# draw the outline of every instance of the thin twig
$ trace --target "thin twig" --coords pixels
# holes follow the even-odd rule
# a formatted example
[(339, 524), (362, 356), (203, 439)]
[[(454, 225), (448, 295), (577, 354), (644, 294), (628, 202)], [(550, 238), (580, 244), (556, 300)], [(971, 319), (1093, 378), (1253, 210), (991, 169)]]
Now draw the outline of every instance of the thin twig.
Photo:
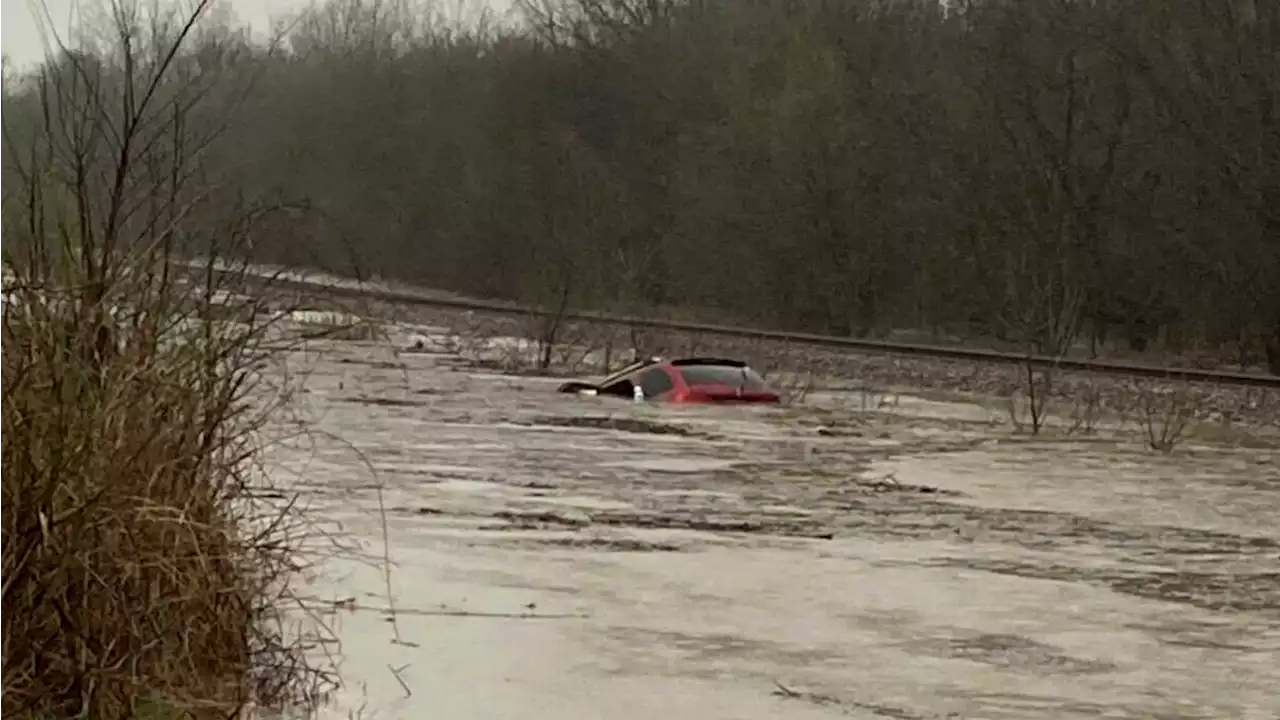
[(572, 619), (586, 619), (592, 617), (585, 613), (548, 613), (472, 611), (452, 609), (442, 609), (434, 610), (415, 608), (396, 608), (381, 606), (325, 602), (315, 598), (302, 601), (304, 607), (323, 610), (344, 609), (352, 612), (361, 611), (379, 612), (388, 615), (407, 615), (427, 617), (458, 617), (535, 620)]
[(408, 663), (397, 668), (388, 663), (387, 666), (390, 671), (405, 692), (405, 698), (412, 697), (413, 693), (402, 677), (401, 673), (410, 666)]

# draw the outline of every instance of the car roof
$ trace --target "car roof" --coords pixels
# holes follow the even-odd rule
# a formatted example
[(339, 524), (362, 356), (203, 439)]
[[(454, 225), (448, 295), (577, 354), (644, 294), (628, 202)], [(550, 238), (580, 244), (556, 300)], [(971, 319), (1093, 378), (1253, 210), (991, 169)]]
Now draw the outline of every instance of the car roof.
[(714, 357), (688, 357), (672, 359), (667, 359), (656, 356), (651, 356), (624, 367), (612, 373), (599, 381), (598, 387), (606, 387), (655, 366), (687, 367), (706, 366), (713, 366), (730, 367), (742, 369), (749, 367), (747, 363), (740, 360)]
[(677, 367), (688, 366), (726, 366), (738, 368), (744, 368), (749, 365), (743, 361), (723, 358), (707, 357), (690, 357), (671, 360), (670, 364)]

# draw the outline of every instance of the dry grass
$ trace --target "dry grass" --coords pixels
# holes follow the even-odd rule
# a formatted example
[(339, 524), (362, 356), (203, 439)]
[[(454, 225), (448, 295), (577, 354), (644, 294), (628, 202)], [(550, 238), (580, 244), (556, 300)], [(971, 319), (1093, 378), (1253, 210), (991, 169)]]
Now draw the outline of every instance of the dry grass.
[(314, 707), (331, 680), (282, 613), (297, 559), (299, 515), (268, 486), (256, 463), (268, 419), (290, 400), (275, 383), (271, 320), (258, 302), (234, 293), (236, 273), (195, 272), (175, 258), (213, 258), (243, 250), (264, 208), (248, 207), (214, 185), (201, 185), (194, 161), (218, 130), (195, 122), (197, 104), (236, 95), (221, 78), (196, 74), (185, 51), (194, 42), (206, 57), (222, 50), (216, 35), (201, 41), (194, 33), (210, 1), (200, 0), (190, 10), (112, 3), (100, 63), (55, 50), (53, 65), (5, 97), (4, 296), (2, 347), (3, 706), (6, 716), (38, 718), (237, 717), (257, 707)]
[[(144, 278), (96, 300), (82, 292), (17, 283), (3, 317), (3, 561), (4, 707), (18, 716), (127, 718), (154, 704), (188, 717), (222, 717), (249, 705), (278, 705), (315, 700), (322, 674), (307, 667), (300, 642), (289, 640), (279, 612), (293, 563), (288, 533), (295, 520), (287, 510), (258, 499), (264, 488), (253, 463), (261, 428), (281, 397), (261, 401), (268, 355), (255, 351), (263, 326), (204, 322), (211, 308), (197, 309), (179, 318), (165, 312), (166, 293)], [(133, 309), (110, 311), (111, 296), (123, 307), (141, 300)]]

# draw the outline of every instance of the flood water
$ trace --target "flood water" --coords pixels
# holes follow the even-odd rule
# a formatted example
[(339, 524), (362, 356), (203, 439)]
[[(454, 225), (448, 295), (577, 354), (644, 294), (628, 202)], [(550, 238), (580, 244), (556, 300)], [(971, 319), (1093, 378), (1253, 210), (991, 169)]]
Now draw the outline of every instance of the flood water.
[[(273, 473), (371, 558), (332, 557), (304, 589), (326, 613), (345, 685), (328, 711), (330, 717), (587, 719), (712, 718), (1125, 718), (1274, 720), (1280, 709), (1280, 451), (1188, 446), (1166, 457), (1126, 439), (1027, 439), (995, 426), (984, 412), (914, 399), (868, 413), (855, 398), (824, 397), (817, 409), (635, 407), (617, 399), (559, 396), (555, 380), (461, 371), (437, 354), (392, 354), (356, 344), (331, 344), (293, 362), (308, 368), (304, 409), (317, 434), (273, 450)], [(384, 524), (392, 567), (382, 567)]]

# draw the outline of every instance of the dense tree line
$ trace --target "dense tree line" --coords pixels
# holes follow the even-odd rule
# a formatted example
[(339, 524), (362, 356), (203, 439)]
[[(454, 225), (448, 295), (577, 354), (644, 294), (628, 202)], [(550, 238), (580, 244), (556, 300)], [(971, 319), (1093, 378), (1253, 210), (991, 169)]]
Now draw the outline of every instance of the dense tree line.
[[(1280, 374), (1280, 3), (1241, 0), (522, 0), (518, 19), (449, 18), (409, 0), (331, 0), (305, 11), (270, 48), (224, 20), (207, 27), (186, 60), (193, 78), (216, 75), (235, 120), (192, 119), (221, 137), (200, 152), (204, 169), (231, 198), (288, 206), (289, 212), (264, 213), (255, 235), (258, 259), (363, 271), (474, 294), (549, 305), (648, 313), (659, 307), (777, 327), (863, 336), (905, 327), (998, 341), (1047, 353), (1117, 340), (1135, 349), (1206, 350), (1245, 364), (1263, 361)], [(29, 80), (6, 84), (6, 115), (35, 92)]]

